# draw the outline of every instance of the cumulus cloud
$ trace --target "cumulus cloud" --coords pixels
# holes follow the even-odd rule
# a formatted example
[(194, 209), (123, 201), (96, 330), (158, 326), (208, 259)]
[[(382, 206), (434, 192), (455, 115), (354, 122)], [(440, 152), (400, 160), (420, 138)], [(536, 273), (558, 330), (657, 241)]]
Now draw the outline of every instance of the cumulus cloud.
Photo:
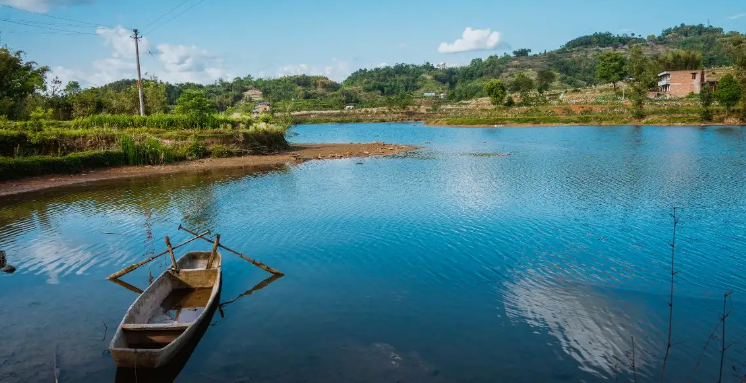
[(310, 75), (322, 75), (336, 81), (341, 81), (351, 73), (349, 64), (345, 61), (339, 60), (336, 58), (332, 58), (329, 64), (320, 66), (311, 66), (307, 64), (293, 64), (284, 66), (279, 68), (277, 74), (279, 76), (284, 76), (305, 74)]
[(464, 31), (461, 38), (456, 40), (452, 43), (448, 43), (444, 42), (439, 45), (438, 50), (439, 53), (454, 53), (481, 50), (491, 50), (497, 48), (500, 42), (500, 33), (491, 31), (491, 29), (472, 29), (471, 27), (467, 27)]
[(8, 5), (22, 9), (38, 12), (47, 12), (51, 8), (57, 6), (80, 4), (93, 2), (93, 0), (0, 0), (0, 5)]
[[(222, 59), (216, 55), (195, 46), (160, 44), (155, 48), (151, 48), (151, 44), (146, 38), (142, 38), (139, 43), (141, 64), (143, 73), (154, 75), (163, 80), (171, 82), (184, 82), (209, 83), (227, 75)], [(77, 70), (61, 67), (52, 68), (52, 76), (58, 76), (64, 83), (73, 80), (80, 81), (86, 85), (98, 86), (125, 78), (134, 78), (136, 74), (136, 55), (133, 41), (130, 36), (130, 31), (121, 27), (113, 28), (99, 27), (96, 33), (102, 37), (104, 46), (108, 48), (111, 56), (95, 60), (91, 65), (91, 70)]]
[(746, 17), (746, 13), (739, 13), (741, 14), (736, 14), (728, 17), (729, 19), (734, 20)]

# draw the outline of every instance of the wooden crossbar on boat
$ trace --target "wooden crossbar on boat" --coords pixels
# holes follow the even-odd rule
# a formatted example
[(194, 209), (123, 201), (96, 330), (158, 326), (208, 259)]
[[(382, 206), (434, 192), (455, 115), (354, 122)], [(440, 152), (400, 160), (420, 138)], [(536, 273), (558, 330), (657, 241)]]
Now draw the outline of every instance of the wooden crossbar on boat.
[[(222, 281), (222, 258), (219, 252), (188, 252), (176, 262), (177, 268), (164, 271), (131, 305), (119, 326), (110, 344), (109, 351), (118, 367), (133, 368), (158, 368), (168, 363), (191, 339), (202, 323), (211, 316), (218, 305)], [(208, 269), (207, 264), (212, 256), (214, 266)]]

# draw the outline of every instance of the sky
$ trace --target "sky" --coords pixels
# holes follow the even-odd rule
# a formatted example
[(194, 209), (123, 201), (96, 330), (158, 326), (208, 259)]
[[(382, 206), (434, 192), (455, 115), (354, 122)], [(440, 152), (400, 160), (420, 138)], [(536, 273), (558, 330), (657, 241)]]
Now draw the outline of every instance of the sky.
[(143, 76), (155, 76), (164, 81), (210, 83), (220, 79), (230, 80), (236, 77), (276, 77), (295, 74), (319, 74), (340, 81), (357, 69), (402, 63), (464, 65), (474, 59), (528, 47), (535, 52), (555, 49), (573, 38), (595, 32), (632, 33), (647, 36), (679, 24), (709, 24), (746, 33), (746, 0), (709, 0), (704, 7), (700, 1), (686, 0), (561, 0), (465, 0), (457, 2), (446, 0), (378, 0), (374, 2), (327, 0), (284, 0), (262, 1), (232, 0), (0, 0), (0, 42), (12, 49), (25, 51), (27, 59), (49, 67), (64, 83), (75, 80), (86, 86), (95, 86), (125, 78), (136, 78), (136, 61), (132, 28), (141, 30), (140, 54)]

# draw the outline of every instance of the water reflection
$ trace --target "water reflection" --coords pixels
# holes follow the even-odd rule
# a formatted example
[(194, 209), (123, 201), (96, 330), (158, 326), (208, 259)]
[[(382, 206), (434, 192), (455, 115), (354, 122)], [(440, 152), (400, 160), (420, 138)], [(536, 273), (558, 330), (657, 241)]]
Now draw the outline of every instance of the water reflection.
[(607, 294), (596, 292), (592, 286), (575, 284), (558, 284), (536, 275), (504, 283), (503, 295), (506, 312), (511, 319), (523, 321), (540, 331), (546, 331), (558, 341), (562, 350), (579, 364), (580, 369), (600, 377), (613, 378), (619, 372), (631, 373), (631, 358), (632, 342), (631, 337), (635, 338), (637, 374), (645, 377), (650, 371), (648, 353), (661, 345), (652, 342), (660, 334), (654, 329), (643, 327), (639, 323), (649, 323), (651, 319), (632, 307), (627, 307), (622, 300), (614, 300)]
[[(173, 382), (177, 378), (184, 368), (209, 327), (217, 325), (220, 322), (211, 322), (216, 310), (212, 310), (201, 324), (197, 328), (189, 342), (165, 366), (155, 369), (143, 369), (117, 368), (115, 382), (120, 383), (146, 383), (151, 382), (156, 383), (166, 383)], [(220, 314), (220, 319), (225, 319), (224, 308), (242, 298), (250, 295), (265, 288), (283, 277), (279, 275), (272, 275), (245, 292), (227, 301), (220, 303), (217, 308)], [(126, 282), (116, 279), (112, 279), (111, 281), (127, 290), (141, 294), (142, 290)], [(220, 300), (220, 293), (216, 299)]]

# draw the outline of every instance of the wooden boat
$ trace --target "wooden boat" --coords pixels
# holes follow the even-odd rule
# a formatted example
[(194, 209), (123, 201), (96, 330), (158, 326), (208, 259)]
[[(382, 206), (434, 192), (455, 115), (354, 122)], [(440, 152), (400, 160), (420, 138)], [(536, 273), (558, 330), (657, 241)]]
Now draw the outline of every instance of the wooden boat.
[(222, 260), (220, 253), (216, 251), (212, 268), (206, 268), (212, 252), (189, 252), (177, 261), (177, 270), (169, 269), (159, 276), (137, 299), (128, 310), (111, 342), (109, 350), (116, 365), (122, 368), (156, 368), (164, 366), (190, 342), (203, 322), (208, 321), (218, 304), (222, 280), (221, 264)]

